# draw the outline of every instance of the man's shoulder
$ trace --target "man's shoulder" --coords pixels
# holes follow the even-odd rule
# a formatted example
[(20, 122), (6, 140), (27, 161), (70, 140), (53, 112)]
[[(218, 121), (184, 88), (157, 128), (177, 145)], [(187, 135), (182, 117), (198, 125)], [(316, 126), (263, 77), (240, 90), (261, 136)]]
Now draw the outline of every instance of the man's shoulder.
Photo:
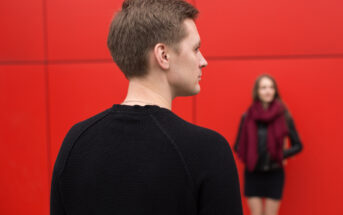
[(215, 130), (205, 127), (198, 126), (199, 130), (198, 134), (197, 134), (199, 137), (199, 143), (203, 146), (212, 150), (226, 150), (226, 149), (229, 145), (229, 144), (227, 140), (222, 134)]
[(109, 114), (110, 110), (111, 109), (108, 109), (101, 112), (75, 124), (71, 127), (64, 138), (64, 139), (61, 146), (56, 160), (55, 163), (54, 171), (62, 172), (69, 154), (73, 147), (75, 143), (79, 138), (86, 130), (97, 122), (102, 119)]
[(72, 126), (68, 132), (67, 136), (74, 136), (80, 134), (93, 125), (98, 122), (105, 117), (111, 112), (111, 109), (109, 108), (88, 118), (81, 121), (73, 125)]
[(205, 139), (203, 140), (216, 141), (222, 141), (226, 142), (226, 140), (222, 134), (221, 134), (217, 131), (213, 129), (211, 129), (207, 127), (200, 126), (198, 125), (192, 124), (194, 127), (196, 131), (196, 133), (199, 137)]
[(110, 113), (111, 109), (109, 108), (88, 118), (77, 123), (71, 126), (71, 127), (64, 138), (62, 145), (62, 149), (64, 147), (68, 148), (72, 147), (72, 146), (85, 131), (107, 116)]
[(168, 133), (170, 132), (175, 139), (182, 142), (185, 144), (195, 145), (196, 147), (201, 146), (208, 146), (215, 145), (223, 143), (228, 143), (226, 139), (218, 132), (212, 129), (189, 122), (177, 116), (173, 119), (169, 119), (169, 121), (165, 121), (164, 125), (166, 126), (166, 129), (170, 129)]

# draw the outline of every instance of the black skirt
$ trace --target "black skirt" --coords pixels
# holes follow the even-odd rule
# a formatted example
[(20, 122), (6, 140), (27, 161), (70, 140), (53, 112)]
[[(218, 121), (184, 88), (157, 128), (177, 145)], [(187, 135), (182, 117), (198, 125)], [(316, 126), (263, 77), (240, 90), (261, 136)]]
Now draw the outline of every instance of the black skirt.
[(244, 176), (245, 181), (244, 186), (244, 193), (246, 197), (259, 197), (270, 198), (274, 199), (281, 200), (283, 191), (285, 177), (284, 168), (280, 168), (268, 171), (256, 171), (250, 172), (245, 167)]

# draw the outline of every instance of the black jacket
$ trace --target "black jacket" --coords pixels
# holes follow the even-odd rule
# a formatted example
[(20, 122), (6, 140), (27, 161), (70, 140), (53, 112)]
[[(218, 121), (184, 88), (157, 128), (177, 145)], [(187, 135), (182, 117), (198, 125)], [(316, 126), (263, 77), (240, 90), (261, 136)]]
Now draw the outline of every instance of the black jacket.
[[(283, 168), (275, 161), (270, 159), (270, 155), (267, 149), (267, 129), (268, 123), (257, 122), (258, 134), (258, 160), (255, 169), (257, 171), (267, 171), (278, 168)], [(303, 147), (295, 127), (293, 119), (289, 115), (285, 117), (288, 126), (290, 143), (291, 147), (283, 151), (283, 158), (285, 159), (295, 155), (301, 151)], [(237, 153), (239, 139), (241, 134), (242, 126), (246, 116), (246, 114), (242, 114), (241, 120), (237, 137), (235, 143), (234, 147), (234, 151)]]

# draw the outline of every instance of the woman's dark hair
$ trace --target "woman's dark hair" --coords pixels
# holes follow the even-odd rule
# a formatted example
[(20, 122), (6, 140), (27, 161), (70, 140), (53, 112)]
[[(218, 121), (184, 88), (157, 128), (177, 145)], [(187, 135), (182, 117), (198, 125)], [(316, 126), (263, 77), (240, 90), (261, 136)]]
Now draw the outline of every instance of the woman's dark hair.
[(284, 105), (286, 109), (285, 113), (286, 119), (290, 119), (291, 117), (290, 113), (286, 105), (282, 100), (278, 88), (276, 80), (270, 75), (268, 74), (263, 74), (259, 76), (258, 76), (256, 80), (255, 81), (253, 88), (252, 96), (253, 98), (253, 102), (260, 100), (258, 93), (258, 88), (259, 90), (260, 83), (263, 78), (267, 78), (271, 80), (273, 83), (273, 84), (275, 91), (274, 99), (276, 99), (284, 104)]
[(259, 98), (258, 91), (260, 84), (260, 83), (263, 78), (267, 78), (271, 80), (273, 83), (273, 84), (275, 91), (274, 99), (278, 99), (278, 100), (282, 101), (281, 98), (277, 85), (276, 81), (275, 80), (271, 75), (267, 74), (263, 74), (259, 76), (258, 76), (256, 80), (255, 81), (253, 89), (253, 101), (261, 100)]

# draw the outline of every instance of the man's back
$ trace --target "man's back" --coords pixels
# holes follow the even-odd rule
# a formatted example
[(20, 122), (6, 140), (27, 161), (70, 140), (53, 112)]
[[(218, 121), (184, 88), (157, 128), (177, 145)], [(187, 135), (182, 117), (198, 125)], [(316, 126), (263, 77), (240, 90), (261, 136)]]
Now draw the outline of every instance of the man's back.
[(51, 195), (51, 214), (117, 214), (124, 215), (147, 214), (152, 215), (233, 214), (242, 214), (240, 192), (236, 166), (229, 146), (224, 138), (216, 132), (188, 123), (175, 115), (170, 110), (153, 105), (142, 106), (114, 105), (113, 107), (89, 119), (75, 125), (68, 133), (63, 143), (55, 164), (52, 182)]

